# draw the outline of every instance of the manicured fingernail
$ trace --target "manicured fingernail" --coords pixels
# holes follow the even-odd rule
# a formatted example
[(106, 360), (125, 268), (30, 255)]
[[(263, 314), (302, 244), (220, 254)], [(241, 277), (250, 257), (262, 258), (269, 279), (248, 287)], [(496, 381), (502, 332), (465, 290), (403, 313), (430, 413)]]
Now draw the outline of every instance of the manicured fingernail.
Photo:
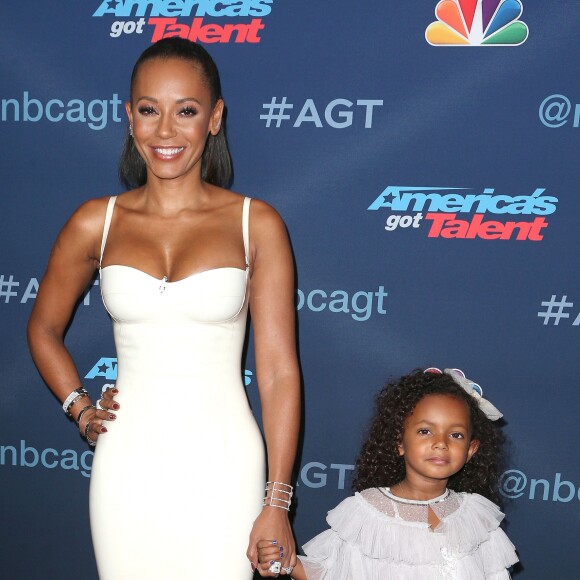
[(109, 418), (110, 420), (114, 420), (116, 419), (116, 415), (110, 414), (109, 413)]
[(272, 559), (269, 563), (271, 564), (269, 565), (272, 565), (276, 562), (273, 560)]
[(114, 394), (118, 394), (119, 390), (118, 392), (118, 389), (115, 388), (110, 391)]
[(114, 405), (113, 403), (113, 408), (114, 410), (118, 410), (120, 407), (120, 405), (116, 403)]
[(280, 554), (281, 559), (282, 558), (284, 557), (284, 553), (282, 551)]
[(100, 432), (101, 433), (106, 433), (107, 431), (108, 430), (104, 427), (101, 427)]
[(277, 545), (277, 540), (273, 540), (272, 543), (273, 545)]
[(283, 551), (285, 549), (283, 548), (285, 547), (281, 546), (279, 547), (280, 551)]

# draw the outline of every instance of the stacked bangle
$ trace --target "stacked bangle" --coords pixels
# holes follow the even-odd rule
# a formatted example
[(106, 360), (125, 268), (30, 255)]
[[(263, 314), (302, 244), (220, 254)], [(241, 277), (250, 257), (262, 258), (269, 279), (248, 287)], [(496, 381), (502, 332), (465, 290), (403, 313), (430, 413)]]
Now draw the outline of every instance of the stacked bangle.
[(70, 409), (80, 398), (89, 396), (89, 394), (84, 387), (79, 387), (71, 392), (64, 401), (62, 405), (63, 410), (68, 417), (71, 417)]
[(77, 425), (80, 427), (80, 423), (83, 415), (88, 409), (96, 409), (95, 405), (89, 404), (82, 408), (77, 417), (76, 420)]
[(294, 489), (292, 485), (280, 482), (267, 482), (265, 490), (266, 493), (263, 502), (263, 506), (271, 506), (289, 511)]

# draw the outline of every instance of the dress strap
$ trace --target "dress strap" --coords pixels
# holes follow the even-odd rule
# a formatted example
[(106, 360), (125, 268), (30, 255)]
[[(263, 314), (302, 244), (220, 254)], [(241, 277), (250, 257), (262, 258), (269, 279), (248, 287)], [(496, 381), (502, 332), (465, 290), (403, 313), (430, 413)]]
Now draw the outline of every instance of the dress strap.
[(101, 267), (102, 260), (105, 247), (111, 223), (114, 207), (117, 197), (118, 196), (111, 196), (109, 199), (106, 211), (105, 220), (103, 230), (101, 247), (100, 256), (99, 267)]
[(242, 222), (243, 238), (244, 248), (246, 269), (250, 268), (249, 267), (249, 213), (251, 198), (245, 196), (243, 204)]

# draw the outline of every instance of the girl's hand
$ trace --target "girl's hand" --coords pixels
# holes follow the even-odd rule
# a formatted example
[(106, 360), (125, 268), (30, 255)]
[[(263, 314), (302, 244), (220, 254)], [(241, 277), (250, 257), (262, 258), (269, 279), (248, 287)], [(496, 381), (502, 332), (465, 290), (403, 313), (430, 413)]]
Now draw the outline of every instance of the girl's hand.
[(117, 411), (121, 406), (114, 400), (114, 396), (119, 393), (115, 387), (108, 387), (102, 394), (95, 410), (89, 409), (83, 415), (79, 424), (79, 431), (82, 437), (86, 436), (89, 444), (96, 444), (99, 436), (107, 432), (106, 426), (104, 424), (105, 421), (115, 421), (116, 415), (111, 411)]
[[(279, 574), (268, 571), (271, 561), (281, 562), (282, 569), (295, 566), (297, 560), (294, 540), (288, 517), (288, 511), (270, 506), (265, 506), (255, 522), (251, 533), (247, 556), (250, 561), (263, 577), (277, 577)], [(265, 545), (269, 548), (267, 553), (277, 556), (263, 559), (259, 556), (259, 545)], [(285, 571), (281, 570), (280, 575), (286, 575)]]

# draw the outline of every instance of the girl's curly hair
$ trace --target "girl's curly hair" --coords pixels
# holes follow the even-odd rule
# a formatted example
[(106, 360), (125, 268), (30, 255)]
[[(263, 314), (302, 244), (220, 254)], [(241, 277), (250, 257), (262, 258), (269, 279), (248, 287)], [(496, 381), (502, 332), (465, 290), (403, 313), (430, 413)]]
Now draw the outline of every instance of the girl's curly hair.
[(417, 370), (397, 380), (388, 383), (376, 397), (376, 412), (356, 463), (352, 490), (359, 491), (373, 487), (391, 487), (405, 478), (405, 461), (398, 448), (403, 436), (405, 421), (422, 398), (431, 394), (443, 394), (452, 396), (466, 403), (470, 411), (472, 431), (472, 438), (480, 441), (479, 449), (460, 471), (449, 478), (447, 487), (455, 491), (477, 493), (499, 504), (498, 479), (503, 460), (502, 456), (504, 440), (503, 435), (493, 422), (481, 411), (476, 398), (470, 395), (447, 374), (424, 373), (423, 370)]

